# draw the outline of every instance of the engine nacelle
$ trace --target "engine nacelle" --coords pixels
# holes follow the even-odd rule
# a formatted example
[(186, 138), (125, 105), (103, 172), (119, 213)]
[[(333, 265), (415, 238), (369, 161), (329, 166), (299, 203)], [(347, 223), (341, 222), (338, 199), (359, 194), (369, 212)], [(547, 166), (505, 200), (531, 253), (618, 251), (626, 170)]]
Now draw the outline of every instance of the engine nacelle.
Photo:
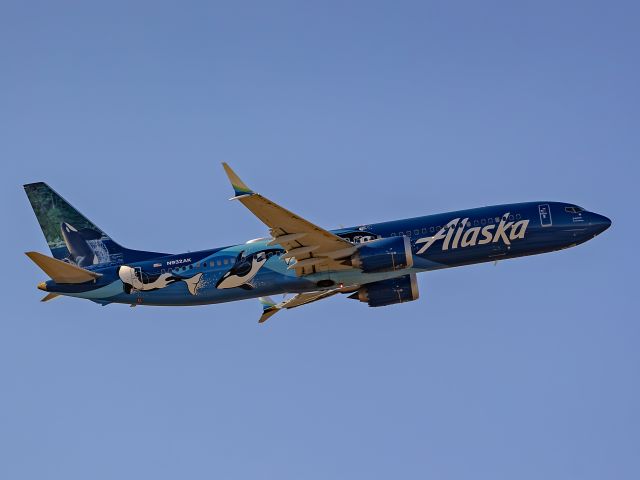
[(419, 299), (419, 293), (416, 274), (410, 274), (399, 277), (367, 284), (361, 287), (353, 294), (349, 298), (357, 299), (362, 302), (366, 302), (371, 307), (378, 307), (407, 302)]
[(366, 273), (373, 273), (402, 270), (413, 266), (413, 256), (409, 237), (402, 236), (400, 237), (391, 237), (378, 239), (367, 242), (358, 246), (358, 250), (351, 258), (351, 263), (353, 267), (359, 268)]

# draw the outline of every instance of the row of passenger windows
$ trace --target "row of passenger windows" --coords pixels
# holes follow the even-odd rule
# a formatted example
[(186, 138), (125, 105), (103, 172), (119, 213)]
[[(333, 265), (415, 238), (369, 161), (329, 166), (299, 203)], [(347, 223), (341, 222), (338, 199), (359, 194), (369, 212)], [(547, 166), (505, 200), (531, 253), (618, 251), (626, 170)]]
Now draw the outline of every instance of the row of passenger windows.
[[(225, 258), (226, 259), (207, 262), (197, 263), (195, 264), (195, 268), (213, 268), (234, 263), (233, 259)], [(194, 265), (190, 265), (168, 269), (162, 269), (160, 273), (177, 273), (181, 271), (192, 270), (194, 267)], [(267, 258), (280, 255), (279, 253), (275, 252), (267, 252)]]
[[(405, 232), (391, 233), (391, 236), (417, 236), (421, 234), (436, 233), (444, 227), (439, 225), (438, 226), (424, 227), (421, 229), (408, 230)], [(490, 224), (499, 223), (502, 217), (490, 217), (492, 218), (473, 219), (473, 226), (483, 226)], [(459, 223), (456, 228), (464, 227), (468, 228), (472, 228), (472, 221), (468, 219), (466, 225)], [(521, 215), (519, 214), (514, 215), (509, 215), (508, 220), (511, 221), (516, 221), (521, 219)]]
[[(217, 266), (219, 267), (223, 265), (228, 265), (233, 263), (231, 259), (225, 258), (224, 260), (220, 260), (208, 262), (196, 263), (195, 266), (196, 269), (201, 267), (204, 268), (214, 268)], [(185, 266), (167, 269), (162, 269), (160, 273), (177, 273), (182, 271), (191, 270), (194, 268), (194, 265), (188, 265), (190, 266)]]

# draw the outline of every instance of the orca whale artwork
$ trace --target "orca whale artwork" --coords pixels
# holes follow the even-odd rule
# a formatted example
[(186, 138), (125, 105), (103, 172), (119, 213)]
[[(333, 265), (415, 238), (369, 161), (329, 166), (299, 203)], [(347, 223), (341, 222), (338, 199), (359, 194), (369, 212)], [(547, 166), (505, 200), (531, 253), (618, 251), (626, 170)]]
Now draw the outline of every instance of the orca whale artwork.
[[(270, 237), (252, 240), (241, 244), (186, 253), (167, 253), (133, 250), (123, 247), (80, 213), (45, 183), (31, 183), (24, 187), (51, 252), (51, 257), (34, 251), (26, 253), (50, 278), (37, 286), (46, 293), (44, 301), (63, 295), (90, 300), (101, 305), (112, 304), (174, 306), (213, 304), (258, 297), (262, 305), (261, 323), (280, 310), (294, 308), (342, 293), (374, 308), (416, 300), (419, 295), (416, 275), (423, 272), (556, 251), (581, 244), (604, 232), (612, 224), (608, 218), (571, 203), (544, 201), (491, 206), (356, 226), (330, 231), (310, 222), (251, 190), (227, 164), (222, 164), (235, 192), (232, 199), (240, 202), (269, 228)], [(289, 293), (294, 296), (275, 303), (269, 296)]]
[(249, 290), (253, 289), (250, 282), (257, 274), (262, 267), (267, 261), (270, 254), (278, 253), (282, 254), (285, 251), (277, 249), (268, 249), (252, 253), (245, 256), (245, 251), (241, 251), (238, 255), (233, 266), (220, 278), (216, 284), (216, 288), (221, 289), (226, 289), (239, 287)]

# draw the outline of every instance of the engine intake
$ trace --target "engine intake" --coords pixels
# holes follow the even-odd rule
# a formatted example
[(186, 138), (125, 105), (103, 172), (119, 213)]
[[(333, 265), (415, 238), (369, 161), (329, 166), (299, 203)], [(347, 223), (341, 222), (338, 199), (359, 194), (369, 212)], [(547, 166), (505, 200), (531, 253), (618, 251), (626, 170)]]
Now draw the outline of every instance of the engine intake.
[(351, 258), (351, 262), (352, 266), (359, 268), (366, 273), (373, 273), (402, 270), (413, 266), (413, 256), (409, 237), (402, 236), (400, 237), (391, 237), (378, 239), (367, 242), (358, 246), (358, 250)]
[(419, 299), (419, 293), (416, 275), (412, 274), (363, 285), (358, 291), (348, 297), (362, 302), (366, 302), (371, 307), (377, 307), (413, 301)]

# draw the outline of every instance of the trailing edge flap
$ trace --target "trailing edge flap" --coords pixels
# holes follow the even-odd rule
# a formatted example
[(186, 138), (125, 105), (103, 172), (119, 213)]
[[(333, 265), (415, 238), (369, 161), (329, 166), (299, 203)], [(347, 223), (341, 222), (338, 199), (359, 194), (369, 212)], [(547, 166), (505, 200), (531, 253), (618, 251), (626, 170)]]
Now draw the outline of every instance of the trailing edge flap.
[(102, 276), (101, 274), (89, 271), (62, 261), (47, 256), (37, 252), (26, 252), (25, 254), (51, 278), (57, 283), (76, 284), (93, 281)]

